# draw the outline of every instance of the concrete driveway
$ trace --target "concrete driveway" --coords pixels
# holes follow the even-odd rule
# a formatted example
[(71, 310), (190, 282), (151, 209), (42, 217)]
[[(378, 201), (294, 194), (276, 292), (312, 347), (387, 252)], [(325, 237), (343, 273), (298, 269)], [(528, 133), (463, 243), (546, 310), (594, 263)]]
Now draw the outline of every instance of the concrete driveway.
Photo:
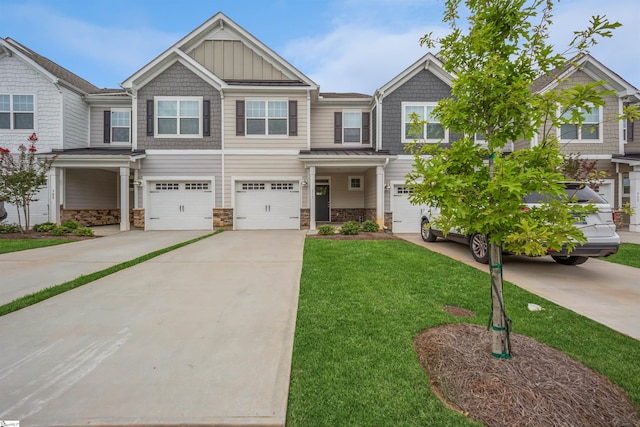
[(27, 308), (0, 318), (0, 341), (3, 347), (0, 358), (0, 419), (21, 420), (21, 426), (46, 425), (284, 425), (305, 232), (301, 231), (266, 231), (262, 232), (226, 232), (203, 240)]
[[(565, 266), (558, 264), (549, 257), (533, 258), (518, 256), (505, 256), (503, 260), (503, 275), (504, 279), (520, 287), (631, 337), (640, 340), (640, 270), (636, 268), (620, 265), (592, 258), (584, 264), (577, 266)], [(424, 242), (418, 234), (400, 234), (399, 237), (445, 255), (488, 273), (488, 267), (473, 260), (468, 246), (440, 239), (432, 243)]]
[[(8, 303), (19, 297), (35, 292), (48, 287), (64, 283), (83, 275), (89, 274), (161, 249), (211, 233), (211, 231), (148, 231), (135, 230), (128, 232), (115, 232), (103, 237), (66, 244), (4, 254), (0, 254), (0, 305)], [(114, 227), (104, 227), (112, 231)]]

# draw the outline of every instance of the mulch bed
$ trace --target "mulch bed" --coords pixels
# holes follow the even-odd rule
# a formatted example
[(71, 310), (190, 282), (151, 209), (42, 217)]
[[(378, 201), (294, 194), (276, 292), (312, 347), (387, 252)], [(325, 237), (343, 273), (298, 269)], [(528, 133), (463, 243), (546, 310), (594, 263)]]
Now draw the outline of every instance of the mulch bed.
[(415, 347), (425, 370), (431, 379), (432, 389), (449, 407), (489, 426), (640, 426), (638, 411), (622, 390), (604, 377), (562, 353), (523, 335), (511, 334), (512, 360), (497, 359), (491, 356), (491, 332), (481, 326), (468, 324), (448, 324), (426, 330), (416, 338)]

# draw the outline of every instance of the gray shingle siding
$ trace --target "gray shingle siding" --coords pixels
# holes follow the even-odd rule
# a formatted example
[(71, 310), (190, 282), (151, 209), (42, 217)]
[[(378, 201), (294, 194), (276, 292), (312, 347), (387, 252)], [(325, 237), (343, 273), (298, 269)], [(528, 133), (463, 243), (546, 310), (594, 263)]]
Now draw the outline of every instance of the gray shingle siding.
[[(402, 102), (436, 102), (443, 98), (450, 96), (451, 91), (449, 86), (429, 71), (423, 70), (403, 85), (384, 97), (382, 107), (382, 150), (388, 150), (392, 154), (400, 155), (409, 153), (405, 151), (405, 144), (402, 143)], [(459, 136), (451, 132), (449, 133), (450, 141), (458, 140)]]
[[(141, 89), (138, 94), (138, 148), (143, 149), (221, 149), (221, 99), (219, 91), (194, 74), (180, 63), (176, 63)], [(199, 138), (155, 138), (151, 136), (147, 136), (146, 129), (147, 100), (153, 100), (155, 96), (202, 96), (204, 100), (211, 100), (211, 136)]]

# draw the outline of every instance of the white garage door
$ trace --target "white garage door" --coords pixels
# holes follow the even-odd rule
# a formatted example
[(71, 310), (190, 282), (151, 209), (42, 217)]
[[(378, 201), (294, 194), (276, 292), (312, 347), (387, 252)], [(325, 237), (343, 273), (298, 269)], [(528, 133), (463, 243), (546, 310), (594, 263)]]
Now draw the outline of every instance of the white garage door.
[(236, 182), (234, 226), (236, 230), (283, 229), (300, 229), (300, 198), (298, 182), (269, 182)]
[(145, 230), (209, 230), (213, 228), (212, 205), (212, 185), (210, 181), (161, 181), (148, 183), (148, 198), (149, 204), (145, 224)]
[[(38, 200), (32, 200), (29, 207), (30, 227), (32, 227), (37, 224), (48, 222), (49, 218), (48, 213), (48, 186), (45, 185), (40, 188), (40, 190), (34, 198)], [(14, 223), (18, 224), (18, 212), (16, 206), (5, 201), (4, 207), (8, 215), (3, 222), (6, 223)], [(21, 209), (20, 214), (20, 219), (23, 226), (24, 226), (24, 217)]]
[(412, 189), (408, 187), (400, 185), (395, 185), (393, 189), (392, 202), (393, 217), (392, 230), (395, 233), (420, 233), (420, 222), (422, 213), (424, 206), (418, 205), (412, 205), (409, 201), (408, 196), (412, 191)]

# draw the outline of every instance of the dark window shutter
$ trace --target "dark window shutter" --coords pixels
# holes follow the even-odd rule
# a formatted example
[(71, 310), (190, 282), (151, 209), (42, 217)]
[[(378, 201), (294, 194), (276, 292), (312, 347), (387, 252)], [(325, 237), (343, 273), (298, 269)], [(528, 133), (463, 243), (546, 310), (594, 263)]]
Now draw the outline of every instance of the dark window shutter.
[(147, 128), (146, 131), (147, 136), (154, 136), (154, 100), (147, 100), (146, 125)]
[(297, 100), (289, 100), (289, 136), (298, 136), (298, 125), (297, 110), (298, 104)]
[(336, 144), (342, 143), (342, 113), (340, 112), (335, 112), (334, 115), (334, 143), (338, 143)]
[(109, 144), (111, 141), (111, 111), (109, 110), (105, 110), (104, 112), (104, 116), (103, 141), (104, 143)]
[(370, 141), (370, 113), (366, 112), (362, 112), (362, 143), (367, 145)]
[(629, 120), (627, 122), (627, 141), (630, 142), (634, 141), (634, 122)]
[(245, 101), (241, 100), (236, 100), (236, 136), (245, 136)]
[(204, 100), (203, 103), (203, 136), (210, 136), (211, 134), (211, 119), (210, 104), (210, 100)]

